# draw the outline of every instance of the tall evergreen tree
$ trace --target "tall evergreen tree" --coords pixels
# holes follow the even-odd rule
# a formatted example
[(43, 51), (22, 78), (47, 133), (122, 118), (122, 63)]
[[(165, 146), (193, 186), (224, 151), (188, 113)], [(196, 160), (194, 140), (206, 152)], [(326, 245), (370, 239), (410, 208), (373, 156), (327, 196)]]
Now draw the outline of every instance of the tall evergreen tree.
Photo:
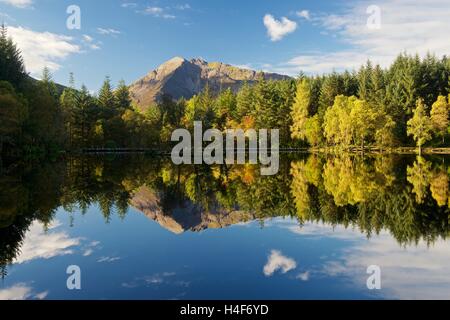
[(100, 107), (107, 110), (113, 110), (115, 106), (115, 99), (111, 83), (109, 76), (108, 75), (105, 79), (101, 88), (98, 95), (98, 102)]
[(343, 87), (342, 78), (334, 71), (331, 75), (326, 76), (322, 84), (319, 103), (319, 108), (318, 112), (320, 117), (323, 117), (327, 109), (333, 105), (335, 99), (337, 95), (343, 94)]
[(367, 61), (366, 65), (361, 67), (359, 71), (357, 76), (358, 80), (358, 94), (359, 98), (368, 101), (370, 98), (373, 91), (373, 82), (372, 84), (373, 76), (373, 69), (372, 64), (369, 59), (369, 61)]
[(115, 91), (115, 95), (116, 103), (117, 107), (123, 110), (123, 111), (127, 109), (131, 108), (131, 104), (132, 102), (129, 89), (124, 80), (120, 80), (117, 88)]
[(0, 80), (5, 80), (11, 83), (15, 87), (17, 88), (23, 84), (27, 77), (24, 62), (20, 51), (15, 44), (12, 39), (8, 37), (6, 25), (2, 24), (0, 30)]

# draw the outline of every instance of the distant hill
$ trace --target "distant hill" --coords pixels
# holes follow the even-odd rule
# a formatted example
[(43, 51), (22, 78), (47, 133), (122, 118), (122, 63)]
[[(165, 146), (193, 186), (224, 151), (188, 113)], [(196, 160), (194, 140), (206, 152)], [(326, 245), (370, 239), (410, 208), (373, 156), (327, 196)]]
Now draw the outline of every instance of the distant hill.
[[(55, 83), (55, 86), (57, 90), (57, 94), (60, 95), (63, 93), (63, 92), (67, 87), (58, 83)], [(29, 81), (33, 84), (40, 82), (40, 80), (34, 78), (28, 75), (27, 77)]]
[(208, 84), (214, 93), (229, 88), (236, 92), (245, 81), (251, 84), (255, 82), (261, 74), (265, 79), (278, 80), (289, 79), (288, 76), (272, 73), (257, 72), (252, 70), (240, 68), (219, 62), (213, 62), (209, 63), (201, 59), (196, 59), (188, 60), (179, 57), (175, 57), (160, 66), (132, 84), (130, 90), (133, 101), (141, 110), (145, 110), (150, 105), (160, 100), (163, 95), (169, 95), (174, 99), (184, 98), (188, 99), (197, 94)]

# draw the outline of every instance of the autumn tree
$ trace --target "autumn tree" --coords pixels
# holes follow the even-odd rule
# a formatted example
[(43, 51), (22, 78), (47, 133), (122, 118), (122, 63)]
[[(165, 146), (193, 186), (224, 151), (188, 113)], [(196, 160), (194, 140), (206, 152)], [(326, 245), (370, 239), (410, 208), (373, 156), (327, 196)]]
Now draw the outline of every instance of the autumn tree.
[(347, 97), (343, 95), (338, 95), (335, 99), (334, 103), (326, 112), (324, 118), (324, 135), (328, 143), (335, 145), (340, 144), (346, 146), (350, 145), (352, 140), (352, 127), (350, 114), (352, 109), (352, 105), (357, 98), (355, 97)]
[(216, 121), (216, 125), (215, 123), (216, 128), (223, 130), (232, 118), (236, 108), (236, 97), (232, 91), (230, 87), (220, 93), (215, 102), (214, 106), (214, 110)]
[(291, 127), (291, 137), (294, 139), (298, 139), (305, 140), (306, 136), (306, 123), (308, 119), (309, 114), (308, 113), (311, 97), (311, 93), (310, 82), (308, 78), (302, 78), (297, 85), (295, 100), (292, 106), (291, 111), (291, 115), (293, 123)]
[(305, 125), (305, 135), (306, 139), (311, 146), (318, 146), (322, 144), (323, 140), (323, 134), (321, 122), (318, 114), (316, 114), (316, 115), (307, 119)]
[(449, 106), (446, 97), (442, 96), (438, 96), (437, 102), (433, 103), (430, 115), (431, 123), (433, 127), (434, 131), (438, 136), (442, 137), (442, 143), (446, 142), (445, 141), (445, 137), (449, 124)]
[(430, 183), (431, 173), (431, 163), (427, 161), (419, 155), (413, 165), (407, 167), (407, 181), (412, 184), (413, 188), (412, 192), (416, 194), (416, 201), (419, 205), (423, 203), (427, 194), (428, 187)]
[(425, 143), (431, 139), (432, 125), (430, 118), (426, 113), (426, 107), (422, 98), (417, 100), (417, 105), (412, 118), (407, 122), (407, 134), (413, 136), (416, 143), (419, 148), (419, 154), (421, 154), (422, 147)]

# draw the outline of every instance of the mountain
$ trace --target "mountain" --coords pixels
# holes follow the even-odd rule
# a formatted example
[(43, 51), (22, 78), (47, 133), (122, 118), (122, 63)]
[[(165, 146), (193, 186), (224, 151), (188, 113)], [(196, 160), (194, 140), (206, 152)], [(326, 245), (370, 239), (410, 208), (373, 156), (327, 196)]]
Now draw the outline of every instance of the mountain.
[(165, 95), (169, 95), (176, 100), (183, 97), (188, 99), (197, 94), (208, 84), (215, 93), (228, 88), (236, 92), (245, 81), (251, 84), (255, 82), (261, 74), (268, 80), (276, 80), (289, 79), (288, 76), (272, 73), (262, 73), (247, 69), (240, 68), (219, 62), (213, 62), (209, 63), (201, 59), (193, 59), (189, 61), (183, 58), (175, 57), (160, 66), (142, 78), (133, 83), (130, 87), (130, 92), (134, 103), (142, 110), (144, 110), (154, 103), (158, 101)]
[(221, 229), (236, 224), (256, 220), (257, 216), (251, 213), (237, 210), (227, 211), (217, 207), (204, 210), (188, 201), (184, 201), (182, 204), (176, 203), (171, 205), (171, 208), (163, 208), (161, 204), (162, 200), (159, 195), (154, 192), (147, 186), (141, 186), (134, 194), (130, 202), (131, 206), (140, 211), (147, 217), (153, 220), (167, 230), (178, 235), (185, 232), (199, 232), (208, 229)]

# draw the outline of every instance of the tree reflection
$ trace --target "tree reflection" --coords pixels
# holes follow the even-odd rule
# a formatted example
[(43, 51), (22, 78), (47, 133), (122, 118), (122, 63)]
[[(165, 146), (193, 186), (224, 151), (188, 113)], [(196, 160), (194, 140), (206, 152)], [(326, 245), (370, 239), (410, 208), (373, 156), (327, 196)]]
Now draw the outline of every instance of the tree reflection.
[(108, 224), (114, 216), (125, 219), (130, 206), (134, 206), (169, 229), (179, 232), (222, 227), (239, 222), (258, 219), (262, 225), (267, 218), (284, 216), (298, 219), (299, 223), (315, 222), (357, 228), (369, 237), (384, 230), (389, 231), (401, 245), (412, 245), (423, 239), (429, 243), (449, 235), (449, 205), (450, 201), (448, 167), (443, 160), (382, 155), (366, 156), (307, 155), (298, 157), (284, 157), (280, 164), (280, 173), (275, 176), (261, 176), (259, 168), (255, 165), (175, 166), (167, 159), (142, 156), (112, 157), (73, 157), (51, 163), (14, 165), (0, 170), (0, 273), (6, 276), (6, 266), (16, 260), (28, 228), (36, 220), (49, 227), (54, 219), (56, 210), (61, 207), (76, 221), (77, 214), (85, 214), (93, 204), (98, 207)]

